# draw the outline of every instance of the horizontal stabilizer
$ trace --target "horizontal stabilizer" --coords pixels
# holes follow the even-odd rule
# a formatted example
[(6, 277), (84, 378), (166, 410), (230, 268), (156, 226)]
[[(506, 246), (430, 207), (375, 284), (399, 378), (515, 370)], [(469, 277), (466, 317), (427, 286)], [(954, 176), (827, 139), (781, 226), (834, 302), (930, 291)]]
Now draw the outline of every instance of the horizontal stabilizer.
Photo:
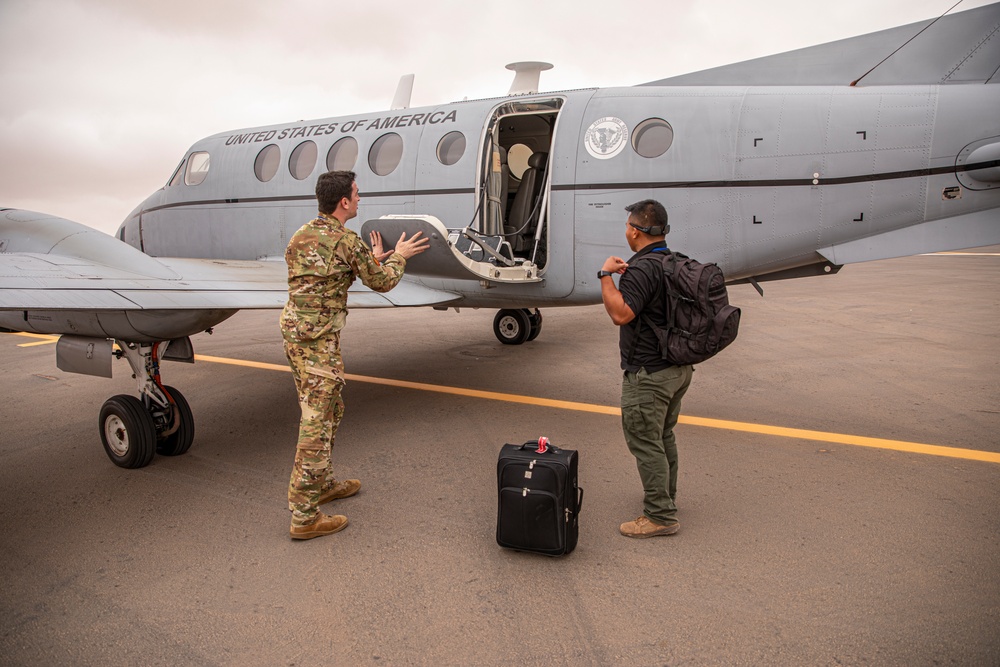
[(1000, 213), (994, 209), (945, 219), (935, 220), (857, 240), (826, 247), (817, 251), (833, 264), (838, 265), (914, 255), (925, 253), (962, 249), (1000, 244)]

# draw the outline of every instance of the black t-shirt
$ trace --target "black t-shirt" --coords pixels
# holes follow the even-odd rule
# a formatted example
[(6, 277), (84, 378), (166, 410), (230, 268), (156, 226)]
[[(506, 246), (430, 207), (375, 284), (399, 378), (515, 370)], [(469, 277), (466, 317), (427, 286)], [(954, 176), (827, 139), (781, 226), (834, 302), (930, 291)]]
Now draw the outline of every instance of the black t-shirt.
[[(665, 241), (657, 241), (643, 248), (627, 261), (629, 266), (619, 280), (619, 288), (625, 302), (637, 316), (631, 322), (620, 327), (620, 338), (621, 368), (635, 373), (644, 367), (648, 373), (661, 370), (671, 365), (663, 359), (655, 332), (646, 322), (639, 323), (644, 315), (658, 325), (666, 325), (665, 299), (660, 285), (663, 279), (660, 261), (654, 257), (646, 257), (651, 253), (669, 253)], [(638, 328), (639, 334), (630, 364), (629, 354)]]

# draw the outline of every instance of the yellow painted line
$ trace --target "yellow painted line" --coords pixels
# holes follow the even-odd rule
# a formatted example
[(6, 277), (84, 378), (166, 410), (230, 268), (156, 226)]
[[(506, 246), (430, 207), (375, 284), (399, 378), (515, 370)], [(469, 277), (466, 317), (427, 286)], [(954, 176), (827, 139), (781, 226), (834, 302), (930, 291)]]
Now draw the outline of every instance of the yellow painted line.
[(945, 251), (947, 252), (927, 253), (922, 254), (922, 256), (1000, 256), (1000, 253), (976, 252), (957, 252)]
[(46, 340), (30, 343), (26, 343), (18, 344), (18, 347), (29, 347), (54, 344), (58, 341), (58, 338), (54, 338), (50, 340)]
[(10, 335), (44, 339), (39, 341), (31, 343), (26, 343), (18, 344), (18, 347), (29, 347), (41, 345), (53, 344), (57, 342), (59, 337), (54, 335), (23, 332), (12, 332), (7, 335)]
[(287, 365), (281, 365), (236, 359), (196, 354), (194, 359), (215, 363), (242, 366), (267, 370), (283, 371), (291, 373), (291, 368)]
[[(678, 422), (689, 425), (831, 443), (875, 448), (994, 463), (1000, 463), (1000, 453), (868, 437), (723, 420), (682, 415)], [(405, 381), (346, 374), (346, 380), (469, 397), (616, 416), (621, 414), (619, 407), (557, 400)], [(291, 373), (288, 365), (281, 365), (202, 355), (194, 355), (197, 360)]]
[(1000, 463), (1000, 453), (977, 450), (867, 437), (790, 428), (694, 417), (681, 416), (679, 421), (686, 424), (769, 435), (883, 449), (996, 463)]

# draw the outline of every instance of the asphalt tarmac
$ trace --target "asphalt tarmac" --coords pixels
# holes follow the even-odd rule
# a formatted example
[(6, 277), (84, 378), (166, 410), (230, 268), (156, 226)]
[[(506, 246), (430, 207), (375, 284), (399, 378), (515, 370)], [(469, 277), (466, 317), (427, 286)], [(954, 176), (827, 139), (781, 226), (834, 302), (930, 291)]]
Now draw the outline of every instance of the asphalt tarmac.
[[(679, 534), (635, 541), (618, 535), (618, 524), (641, 515), (641, 487), (615, 411), (620, 389), (616, 330), (601, 307), (546, 309), (540, 338), (520, 347), (503, 346), (492, 336), (493, 311), (352, 311), (343, 339), (347, 410), (333, 453), (338, 476), (362, 479), (361, 493), (326, 507), (351, 519), (345, 532), (304, 542), (290, 541), (286, 494), (299, 412), (276, 328), (278, 312), (243, 312), (194, 341), (197, 354), (238, 362), (164, 363), (165, 381), (183, 391), (195, 412), (196, 440), (190, 452), (133, 471), (114, 467), (101, 449), (96, 420), (102, 403), (113, 394), (135, 392), (126, 362), (116, 362), (113, 381), (57, 371), (53, 344), (38, 337), (0, 335), (0, 555), (4, 573), (0, 610), (0, 663), (15, 665), (1000, 665), (1000, 247), (981, 255), (921, 256), (845, 267), (838, 275), (764, 284), (764, 299), (748, 286), (731, 287), (731, 299), (744, 310), (740, 337), (725, 353), (697, 367), (680, 426)], [(497, 453), (504, 442), (521, 442), (541, 436), (581, 453), (580, 483), (585, 489), (579, 548), (559, 559), (501, 550), (495, 542)], [(375, 383), (373, 379), (421, 383), (417, 386)]]

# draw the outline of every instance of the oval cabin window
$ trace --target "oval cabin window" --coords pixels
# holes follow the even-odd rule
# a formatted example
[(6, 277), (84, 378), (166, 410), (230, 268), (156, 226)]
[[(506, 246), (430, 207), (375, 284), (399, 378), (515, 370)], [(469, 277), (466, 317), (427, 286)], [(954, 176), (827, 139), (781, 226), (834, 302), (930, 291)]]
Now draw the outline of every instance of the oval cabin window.
[(271, 180), (277, 172), (280, 162), (280, 150), (278, 146), (274, 144), (270, 144), (262, 149), (255, 160), (254, 169), (256, 177), (262, 182), (267, 182)]
[(437, 148), (437, 159), (444, 165), (448, 166), (453, 165), (459, 161), (464, 154), (466, 147), (466, 138), (461, 132), (453, 131), (445, 135), (439, 142)]
[(292, 152), (289, 161), (289, 170), (292, 176), (298, 180), (304, 180), (311, 174), (316, 164), (318, 151), (315, 143), (311, 141), (305, 141), (298, 145)]
[(328, 171), (346, 171), (350, 170), (355, 166), (357, 159), (359, 150), (357, 141), (352, 137), (344, 137), (333, 144), (328, 153), (326, 161)]
[(403, 150), (403, 141), (401, 136), (395, 133), (388, 133), (378, 138), (372, 146), (369, 152), (369, 165), (373, 172), (381, 176), (385, 176), (393, 172), (400, 163)]

